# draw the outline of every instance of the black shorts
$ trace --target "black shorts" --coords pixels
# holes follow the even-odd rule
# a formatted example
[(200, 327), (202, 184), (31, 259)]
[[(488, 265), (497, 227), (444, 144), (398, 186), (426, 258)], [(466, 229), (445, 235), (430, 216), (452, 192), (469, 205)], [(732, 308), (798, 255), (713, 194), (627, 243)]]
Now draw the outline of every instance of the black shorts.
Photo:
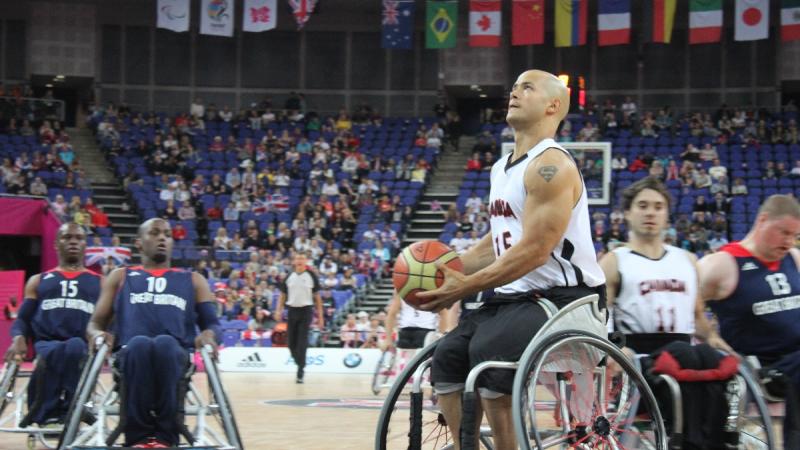
[[(560, 308), (572, 301), (594, 293), (600, 294), (600, 307), (605, 308), (605, 287), (601, 286), (593, 288), (585, 287), (555, 288), (545, 292), (533, 292), (511, 296), (498, 294), (462, 320), (456, 328), (439, 340), (433, 357), (432, 370), (432, 383), (464, 383), (470, 370), (481, 362), (488, 361), (502, 361), (515, 362), (519, 360), (522, 354), (535, 335), (548, 319), (546, 312), (537, 302), (537, 297), (546, 297)], [(483, 372), (478, 379), (477, 387), (484, 388), (498, 393), (511, 394), (514, 375), (514, 370), (490, 369)]]
[(417, 327), (407, 327), (399, 329), (398, 339), (396, 344), (397, 348), (406, 349), (418, 349), (424, 347), (425, 339), (428, 333), (435, 332), (435, 330)]

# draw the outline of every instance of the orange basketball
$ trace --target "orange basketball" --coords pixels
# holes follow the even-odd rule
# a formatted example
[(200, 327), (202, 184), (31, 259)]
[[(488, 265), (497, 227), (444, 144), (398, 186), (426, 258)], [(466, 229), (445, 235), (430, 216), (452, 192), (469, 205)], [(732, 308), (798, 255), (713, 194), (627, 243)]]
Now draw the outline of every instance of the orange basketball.
[(438, 262), (445, 263), (448, 267), (463, 272), (463, 265), (457, 254), (448, 246), (442, 242), (431, 240), (427, 240), (415, 243), (403, 249), (395, 261), (393, 276), (393, 284), (399, 295), (406, 303), (415, 308), (417, 308), (424, 302), (415, 295), (421, 292), (435, 289), (441, 286), (444, 280), (444, 273), (434, 265)]

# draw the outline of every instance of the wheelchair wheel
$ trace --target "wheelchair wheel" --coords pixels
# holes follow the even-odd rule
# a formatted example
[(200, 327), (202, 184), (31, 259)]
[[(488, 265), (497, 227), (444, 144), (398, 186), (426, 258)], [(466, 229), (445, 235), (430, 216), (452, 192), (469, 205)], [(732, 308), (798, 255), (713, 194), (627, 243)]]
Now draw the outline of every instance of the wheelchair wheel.
[(757, 450), (778, 449), (777, 442), (769, 410), (758, 382), (748, 370), (740, 367), (739, 374), (729, 381), (726, 391), (726, 397), (730, 406), (726, 426), (726, 441), (730, 448)]
[(2, 373), (0, 373), (0, 417), (9, 403), (13, 402), (15, 384), (17, 375), (19, 368), (19, 363), (14, 362), (4, 364)]
[[(375, 450), (401, 449), (406, 450), (453, 450), (453, 440), (443, 416), (437, 404), (437, 400), (429, 381), (430, 373), (430, 364), (437, 342), (434, 342), (419, 350), (395, 379), (381, 410), (375, 440)], [(482, 428), (480, 438), (483, 448), (491, 450), (490, 431)], [(413, 378), (415, 374), (421, 378), (420, 392), (412, 392)]]
[(655, 399), (644, 378), (620, 349), (606, 339), (581, 331), (574, 330), (555, 333), (524, 353), (515, 376), (512, 398), (512, 411), (515, 430), (520, 447), (524, 450), (555, 448), (578, 448), (582, 449), (607, 448), (626, 448), (667, 450), (667, 438), (662, 418)]
[(394, 374), (397, 352), (396, 348), (382, 353), (375, 370), (372, 380), (372, 391), (374, 395), (379, 395), (382, 390), (392, 378), (396, 374)]
[(71, 401), (64, 426), (57, 448), (60, 450), (66, 450), (72, 445), (76, 438), (80, 428), (80, 424), (91, 412), (86, 409), (87, 405), (92, 399), (106, 356), (110, 349), (107, 344), (102, 344), (97, 350), (91, 360), (87, 361), (83, 368), (77, 387), (76, 391)]
[(234, 417), (232, 407), (227, 395), (222, 385), (218, 370), (216, 364), (212, 359), (208, 348), (202, 348), (201, 353), (205, 366), (206, 373), (213, 397), (219, 408), (219, 413), (226, 438), (231, 447), (237, 450), (243, 450), (242, 440)]

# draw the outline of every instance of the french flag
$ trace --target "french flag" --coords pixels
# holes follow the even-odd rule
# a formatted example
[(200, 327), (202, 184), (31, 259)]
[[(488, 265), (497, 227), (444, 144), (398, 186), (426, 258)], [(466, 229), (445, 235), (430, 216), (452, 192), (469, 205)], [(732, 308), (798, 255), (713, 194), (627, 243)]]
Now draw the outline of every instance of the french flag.
[(631, 7), (630, 0), (600, 0), (598, 11), (598, 46), (604, 46), (626, 44), (630, 44), (630, 35)]

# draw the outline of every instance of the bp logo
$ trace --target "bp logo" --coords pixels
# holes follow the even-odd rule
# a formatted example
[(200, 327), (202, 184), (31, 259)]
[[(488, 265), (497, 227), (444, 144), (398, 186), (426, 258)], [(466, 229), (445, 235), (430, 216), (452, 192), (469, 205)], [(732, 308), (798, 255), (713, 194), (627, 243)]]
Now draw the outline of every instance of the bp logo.
[(362, 361), (362, 357), (357, 353), (350, 353), (345, 357), (343, 361), (344, 365), (348, 368), (355, 368), (360, 365)]

